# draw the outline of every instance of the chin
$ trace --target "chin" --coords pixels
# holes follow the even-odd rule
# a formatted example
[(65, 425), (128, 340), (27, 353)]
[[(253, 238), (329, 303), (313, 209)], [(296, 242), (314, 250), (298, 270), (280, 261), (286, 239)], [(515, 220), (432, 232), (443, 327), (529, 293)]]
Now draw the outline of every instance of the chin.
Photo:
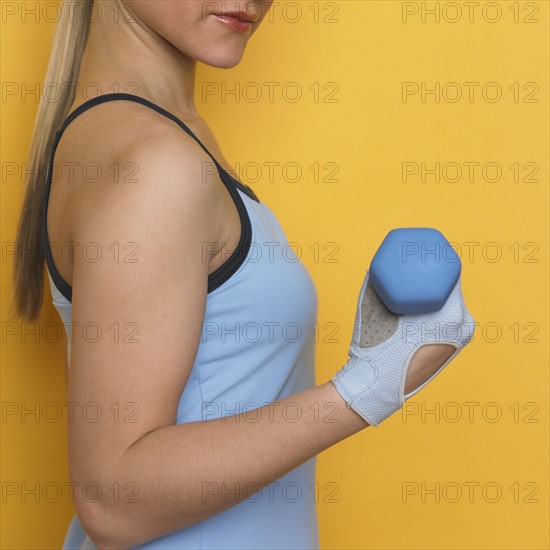
[(242, 59), (245, 51), (240, 47), (238, 50), (232, 51), (229, 49), (222, 49), (218, 52), (212, 53), (206, 56), (202, 56), (198, 61), (213, 67), (224, 69), (229, 69), (238, 65)]

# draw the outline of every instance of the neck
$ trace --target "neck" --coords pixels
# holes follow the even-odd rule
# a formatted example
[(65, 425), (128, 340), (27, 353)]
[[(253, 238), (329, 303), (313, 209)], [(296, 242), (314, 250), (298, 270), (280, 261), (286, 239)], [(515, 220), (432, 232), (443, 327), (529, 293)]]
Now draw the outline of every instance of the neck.
[(81, 102), (100, 94), (123, 92), (137, 95), (155, 102), (170, 111), (191, 116), (198, 116), (194, 102), (194, 91), (196, 71), (196, 61), (177, 50), (167, 41), (135, 19), (128, 23), (122, 24), (123, 14), (116, 23), (111, 17), (105, 17), (91, 23), (89, 35), (82, 59), (76, 92), (76, 101)]

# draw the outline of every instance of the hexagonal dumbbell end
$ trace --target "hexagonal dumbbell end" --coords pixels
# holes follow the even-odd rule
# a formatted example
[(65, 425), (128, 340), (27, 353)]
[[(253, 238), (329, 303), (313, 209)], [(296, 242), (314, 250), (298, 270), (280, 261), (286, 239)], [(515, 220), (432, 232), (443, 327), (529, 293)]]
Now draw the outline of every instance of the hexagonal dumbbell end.
[(390, 311), (397, 314), (419, 314), (430, 313), (441, 309), (458, 281), (461, 271), (461, 261), (453, 248), (441, 232), (433, 228), (419, 227), (421, 228), (399, 228), (391, 230), (387, 235), (373, 258), (369, 270), (369, 281), (375, 291)]

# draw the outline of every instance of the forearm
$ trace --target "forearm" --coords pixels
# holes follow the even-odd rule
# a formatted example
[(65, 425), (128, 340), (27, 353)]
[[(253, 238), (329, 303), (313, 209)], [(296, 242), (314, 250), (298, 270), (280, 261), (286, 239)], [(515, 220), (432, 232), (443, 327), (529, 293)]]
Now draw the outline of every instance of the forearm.
[[(136, 545), (188, 526), (231, 507), (284, 475), (327, 448), (369, 426), (360, 416), (347, 406), (330, 381), (254, 410), (222, 418), (172, 425), (151, 432), (127, 449), (118, 464), (116, 476), (120, 484), (134, 482), (138, 490), (133, 502), (103, 502), (105, 515), (117, 519), (118, 528), (113, 530), (124, 535), (116, 544), (125, 547)], [(205, 497), (207, 487), (220, 487), (222, 483), (229, 489), (250, 484), (245, 496), (238, 491), (228, 499), (224, 491), (209, 491)]]

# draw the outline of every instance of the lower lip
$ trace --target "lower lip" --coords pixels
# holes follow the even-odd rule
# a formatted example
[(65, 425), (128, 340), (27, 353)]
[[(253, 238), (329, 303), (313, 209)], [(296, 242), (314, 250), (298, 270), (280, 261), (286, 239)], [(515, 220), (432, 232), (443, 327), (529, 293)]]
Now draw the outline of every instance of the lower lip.
[(216, 19), (220, 21), (225, 24), (233, 30), (237, 32), (244, 33), (248, 31), (251, 27), (251, 22), (244, 22), (234, 17), (223, 15), (214, 15)]

